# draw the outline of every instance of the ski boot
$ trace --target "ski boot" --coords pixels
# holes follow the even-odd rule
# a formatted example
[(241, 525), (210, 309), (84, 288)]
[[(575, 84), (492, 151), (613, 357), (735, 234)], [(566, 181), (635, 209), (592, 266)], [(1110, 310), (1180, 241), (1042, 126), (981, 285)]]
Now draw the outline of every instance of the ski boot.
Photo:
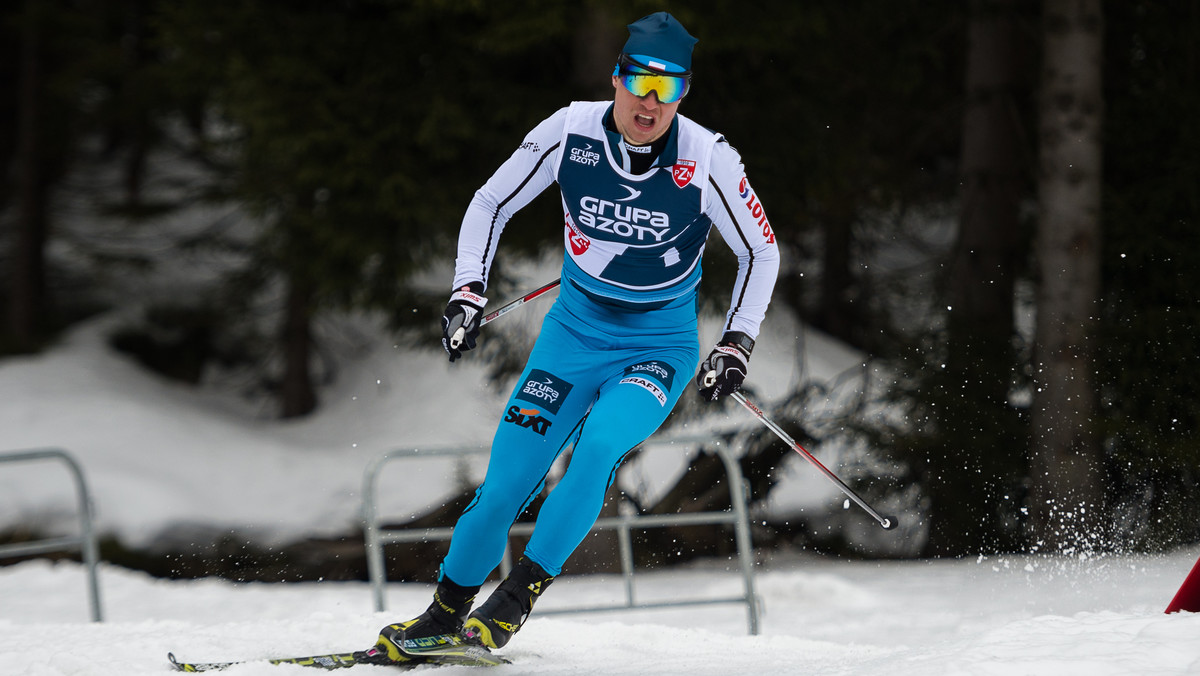
[(413, 660), (413, 651), (434, 649), (461, 644), (463, 640), (459, 635), (479, 586), (465, 587), (456, 584), (444, 576), (435, 591), (433, 601), (426, 611), (414, 619), (388, 626), (381, 630), (376, 647), (381, 651), (386, 651), (388, 658), (397, 662)]
[(503, 647), (521, 627), (530, 613), (535, 602), (555, 579), (534, 562), (522, 557), (507, 577), (481, 606), (469, 615), (463, 628), (463, 635), (467, 641), (493, 649)]

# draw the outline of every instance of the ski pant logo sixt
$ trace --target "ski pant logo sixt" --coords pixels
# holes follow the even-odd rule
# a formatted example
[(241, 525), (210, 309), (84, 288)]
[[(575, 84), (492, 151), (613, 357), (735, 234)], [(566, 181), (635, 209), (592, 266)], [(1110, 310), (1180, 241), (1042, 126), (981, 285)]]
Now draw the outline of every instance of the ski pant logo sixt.
[(541, 411), (534, 409), (526, 409), (513, 405), (508, 410), (504, 422), (513, 423), (521, 427), (529, 429), (544, 437), (552, 423), (547, 419), (541, 416)]

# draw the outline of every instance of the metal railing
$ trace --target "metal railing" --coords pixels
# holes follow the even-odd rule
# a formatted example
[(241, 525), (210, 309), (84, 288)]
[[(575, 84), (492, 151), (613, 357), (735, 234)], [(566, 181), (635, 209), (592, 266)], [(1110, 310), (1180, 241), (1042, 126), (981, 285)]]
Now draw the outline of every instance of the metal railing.
[[(759, 607), (754, 588), (754, 562), (747, 509), (745, 480), (737, 460), (724, 442), (714, 446), (713, 436), (651, 439), (643, 443), (643, 447), (676, 444), (696, 444), (718, 455), (726, 469), (732, 510), (677, 514), (616, 516), (599, 518), (590, 531), (617, 530), (625, 592), (625, 603), (616, 605), (539, 609), (541, 615), (736, 603), (746, 604), (749, 634), (759, 634)], [(736, 596), (680, 599), (652, 602), (637, 602), (635, 598), (634, 571), (631, 530), (636, 529), (710, 524), (733, 524), (740, 569), (743, 581), (743, 593)], [(384, 546), (392, 543), (440, 541), (450, 540), (453, 528), (386, 527), (379, 522), (376, 483), (382, 467), (392, 461), (415, 458), (454, 457), (487, 453), (488, 449), (475, 447), (421, 448), (391, 450), (382, 454), (370, 463), (365, 472), (363, 492), (363, 510), (367, 565), (376, 611), (386, 610), (384, 590), (386, 575)], [(510, 530), (510, 535), (527, 535), (533, 532), (534, 523), (517, 523)], [(507, 548), (500, 572), (506, 575), (511, 566), (511, 553)]]
[(94, 511), (91, 496), (80, 465), (70, 454), (60, 449), (48, 448), (6, 452), (0, 452), (0, 463), (30, 461), (49, 459), (61, 461), (69, 470), (75, 484), (80, 525), (79, 535), (46, 538), (29, 542), (0, 545), (0, 556), (24, 556), (75, 550), (80, 550), (87, 573), (91, 621), (101, 622), (103, 618), (97, 572), (98, 546), (93, 524)]

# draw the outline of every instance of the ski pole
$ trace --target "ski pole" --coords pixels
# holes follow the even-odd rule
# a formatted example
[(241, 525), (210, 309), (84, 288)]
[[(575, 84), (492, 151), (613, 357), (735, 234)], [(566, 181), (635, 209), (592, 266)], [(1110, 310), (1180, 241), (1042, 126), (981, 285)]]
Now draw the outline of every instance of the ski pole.
[(897, 522), (896, 517), (886, 517), (882, 516), (853, 491), (853, 490), (798, 443), (760, 409), (746, 398), (741, 392), (735, 391), (730, 396), (741, 404), (770, 430), (816, 467), (846, 495), (872, 516), (886, 531), (896, 528)]
[[(481, 327), (524, 304), (541, 296), (559, 286), (562, 279), (556, 279), (539, 288), (520, 297), (483, 316), (480, 320), (479, 325)], [(462, 342), (465, 332), (465, 327), (459, 327), (451, 338), (450, 344), (452, 348), (457, 348)]]
[[(753, 414), (769, 429), (815, 466), (845, 494), (877, 520), (885, 530), (895, 529), (897, 523), (896, 517), (883, 517), (831, 471), (799, 444), (760, 409), (739, 392), (734, 392), (731, 396)], [(541, 296), (559, 286), (562, 280), (556, 279), (504, 305), (481, 318), (479, 325), (481, 327), (524, 304)], [(451, 346), (456, 348), (461, 344), (465, 331), (464, 327), (458, 327), (451, 339)], [(715, 373), (710, 372), (706, 378), (706, 383), (715, 378)]]

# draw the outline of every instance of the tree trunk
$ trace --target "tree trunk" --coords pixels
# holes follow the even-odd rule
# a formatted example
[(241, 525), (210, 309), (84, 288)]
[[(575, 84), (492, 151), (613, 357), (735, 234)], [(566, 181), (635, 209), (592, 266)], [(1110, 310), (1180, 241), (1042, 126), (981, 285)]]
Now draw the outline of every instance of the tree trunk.
[(926, 483), (931, 501), (931, 531), (928, 554), (960, 554), (965, 551), (996, 550), (1012, 546), (1001, 533), (999, 505), (1015, 485), (1022, 471), (1014, 412), (1007, 402), (1013, 367), (1012, 352), (1014, 277), (1021, 253), (1018, 209), (1023, 187), (1022, 134), (1018, 104), (1021, 80), (1020, 0), (972, 1), (969, 27), (962, 157), (962, 204), (958, 239), (950, 262), (947, 297), (947, 355), (943, 374), (934, 379), (938, 388), (940, 447), (930, 451)]
[(611, 9), (605, 3), (587, 3), (583, 10), (584, 20), (580, 21), (573, 41), (572, 76), (574, 84), (588, 93), (588, 97), (598, 100), (611, 99), (614, 93), (610, 75), (627, 34), (623, 25), (613, 18)]
[(1022, 137), (1016, 94), (1022, 83), (1016, 0), (973, 3), (969, 39), (962, 159), (962, 201), (959, 234), (950, 269), (949, 301), (950, 363), (955, 372), (981, 371), (992, 377), (977, 384), (991, 403), (1001, 404), (1007, 399), (1009, 348), (1012, 332), (1014, 274), (1020, 249), (1019, 206), (1023, 188)]
[(312, 349), (311, 326), (311, 295), (307, 283), (293, 277), (289, 282), (283, 329), (281, 337), (284, 351), (284, 371), (280, 395), (283, 419), (306, 415), (316, 408), (317, 401), (311, 375), (310, 362)]
[(1031, 506), (1035, 539), (1054, 552), (1099, 543), (1104, 520), (1101, 451), (1094, 426), (1097, 404), (1092, 375), (1100, 286), (1102, 147), (1100, 138), (1103, 114), (1102, 70), (1103, 16), (1101, 0), (1045, 0), (1043, 21), (1044, 61), (1039, 106), (1040, 174), (1037, 248), (1040, 279), (1037, 303), (1034, 369), (1036, 387), (1031, 414), (1033, 447)]
[(41, 22), (33, 0), (27, 0), (22, 35), (17, 131), (18, 211), (12, 250), (6, 333), (9, 350), (28, 351), (35, 349), (46, 329), (45, 247), (49, 225), (48, 196), (51, 182), (42, 142), (44, 76), (43, 72)]
[(841, 199), (837, 199), (831, 213), (827, 213), (822, 220), (821, 229), (823, 235), (822, 262), (819, 303), (815, 318), (817, 326), (831, 335), (854, 345), (860, 345), (856, 329), (860, 324), (860, 313), (854, 302), (855, 277), (851, 269), (851, 260), (853, 241), (854, 206)]

